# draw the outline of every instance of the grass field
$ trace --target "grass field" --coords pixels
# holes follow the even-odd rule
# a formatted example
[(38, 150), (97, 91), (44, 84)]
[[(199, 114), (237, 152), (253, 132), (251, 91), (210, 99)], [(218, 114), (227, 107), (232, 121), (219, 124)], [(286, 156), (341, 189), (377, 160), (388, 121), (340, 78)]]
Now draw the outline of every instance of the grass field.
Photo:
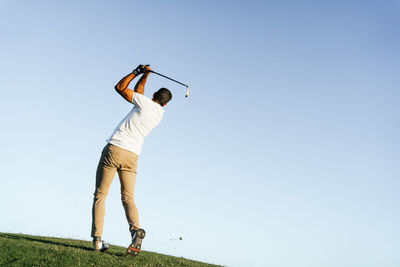
[(151, 252), (143, 251), (135, 258), (125, 256), (126, 248), (112, 245), (108, 251), (104, 253), (96, 252), (92, 251), (92, 246), (91, 242), (79, 240), (25, 235), (21, 234), (7, 233), (0, 233), (0, 266), (50, 266), (54, 267), (59, 266), (197, 266), (195, 267), (218, 266), (214, 265), (198, 262), (182, 258), (174, 257)]

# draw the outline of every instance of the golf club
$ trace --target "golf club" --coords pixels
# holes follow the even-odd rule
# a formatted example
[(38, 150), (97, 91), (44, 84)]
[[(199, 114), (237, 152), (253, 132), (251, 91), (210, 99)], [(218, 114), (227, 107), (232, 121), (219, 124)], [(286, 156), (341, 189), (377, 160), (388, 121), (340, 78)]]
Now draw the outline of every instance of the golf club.
[(164, 75), (159, 73), (152, 70), (151, 71), (151, 72), (158, 75), (173, 81), (186, 87), (187, 87), (187, 88), (186, 92), (185, 97), (188, 97), (189, 93), (189, 86), (178, 81)]

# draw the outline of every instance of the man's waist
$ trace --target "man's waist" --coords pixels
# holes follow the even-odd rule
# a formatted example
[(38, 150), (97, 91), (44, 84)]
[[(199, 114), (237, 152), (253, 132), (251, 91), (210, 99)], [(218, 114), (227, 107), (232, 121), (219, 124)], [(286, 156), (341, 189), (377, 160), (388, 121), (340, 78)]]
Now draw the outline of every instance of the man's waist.
[(136, 155), (140, 155), (142, 147), (142, 143), (131, 143), (124, 141), (123, 141), (116, 139), (114, 139), (112, 138), (106, 141), (110, 144), (121, 148), (136, 154)]

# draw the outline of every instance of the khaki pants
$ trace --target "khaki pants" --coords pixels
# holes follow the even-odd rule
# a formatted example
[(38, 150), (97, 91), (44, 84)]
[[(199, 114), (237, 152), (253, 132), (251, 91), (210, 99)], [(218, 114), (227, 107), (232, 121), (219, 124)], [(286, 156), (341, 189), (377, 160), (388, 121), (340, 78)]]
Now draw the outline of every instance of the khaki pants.
[(136, 179), (136, 172), (138, 155), (132, 152), (110, 144), (107, 144), (104, 148), (97, 168), (96, 177), (96, 184), (92, 212), (92, 226), (91, 237), (100, 237), (102, 236), (105, 211), (105, 200), (109, 190), (109, 188), (117, 171), (120, 180), (121, 190), (121, 199), (129, 226), (131, 232), (139, 228), (138, 212), (133, 197), (134, 190)]

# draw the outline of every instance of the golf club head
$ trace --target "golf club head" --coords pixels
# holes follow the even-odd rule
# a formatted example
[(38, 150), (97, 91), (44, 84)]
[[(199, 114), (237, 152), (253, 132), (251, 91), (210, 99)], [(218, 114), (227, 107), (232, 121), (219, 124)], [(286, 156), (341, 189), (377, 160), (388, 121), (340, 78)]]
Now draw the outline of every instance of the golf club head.
[(188, 86), (186, 92), (185, 97), (188, 97), (190, 89), (189, 88)]

